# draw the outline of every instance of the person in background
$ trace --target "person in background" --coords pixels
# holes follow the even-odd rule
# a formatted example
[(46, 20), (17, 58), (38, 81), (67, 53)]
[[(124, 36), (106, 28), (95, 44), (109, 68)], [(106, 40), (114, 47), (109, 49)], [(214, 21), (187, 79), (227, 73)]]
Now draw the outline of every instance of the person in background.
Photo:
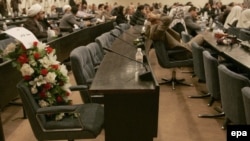
[(184, 19), (188, 33), (193, 36), (193, 37), (197, 35), (196, 31), (199, 30), (201, 30), (201, 26), (197, 23), (196, 24), (198, 14), (197, 13), (197, 9), (196, 7), (192, 7), (190, 8), (189, 8), (188, 12), (185, 16)]
[(136, 11), (132, 16), (130, 19), (130, 24), (134, 26), (135, 25), (144, 25), (144, 23), (146, 19), (146, 11), (144, 5), (139, 5), (136, 10)]
[(63, 16), (60, 22), (59, 26), (61, 30), (62, 31), (66, 30), (67, 31), (74, 28), (75, 24), (76, 25), (81, 28), (85, 27), (91, 24), (90, 23), (89, 21), (82, 22), (78, 22), (75, 17), (78, 11), (78, 8), (76, 7), (72, 7), (68, 5), (65, 5), (63, 8), (64, 15)]
[(124, 11), (124, 7), (123, 6), (119, 6), (115, 9), (117, 9), (116, 21), (117, 25), (121, 24), (122, 23), (127, 23), (128, 21), (125, 16), (124, 14), (125, 12)]
[(12, 12), (17, 15), (19, 12), (19, 4), (21, 4), (21, 0), (11, 0), (10, 5), (12, 9)]
[(109, 5), (104, 5), (103, 15), (105, 18), (105, 22), (107, 20), (111, 20), (116, 18), (116, 16), (112, 16), (111, 13), (111, 9)]
[(250, 9), (245, 9), (241, 14), (238, 20), (238, 22), (236, 26), (238, 28), (243, 28), (250, 29)]
[(39, 22), (44, 19), (45, 13), (42, 8), (41, 5), (37, 4), (32, 5), (30, 8), (29, 7), (27, 14), (28, 12), (28, 17), (24, 24), (24, 27), (29, 30), (38, 38), (46, 38), (47, 36), (47, 29), (45, 29), (43, 25)]
[(98, 5), (98, 8), (96, 12), (95, 10), (96, 16), (96, 18), (102, 19), (102, 18), (104, 14), (104, 6), (106, 6), (102, 3)]
[(238, 19), (240, 16), (242, 11), (242, 7), (237, 5), (235, 5), (231, 10), (229, 14), (226, 19), (225, 23), (224, 24), (224, 28), (227, 29), (231, 26), (229, 25), (233, 26), (236, 26)]
[(3, 16), (1, 17), (6, 16), (7, 16), (7, 9), (6, 0), (0, 0), (0, 14)]

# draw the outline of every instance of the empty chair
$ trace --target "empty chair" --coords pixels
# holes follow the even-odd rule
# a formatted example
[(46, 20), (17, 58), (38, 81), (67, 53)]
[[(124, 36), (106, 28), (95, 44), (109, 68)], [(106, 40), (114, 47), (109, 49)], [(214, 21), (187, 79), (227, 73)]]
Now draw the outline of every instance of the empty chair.
[(113, 42), (115, 39), (116, 38), (109, 33), (111, 32), (106, 32), (96, 38), (95, 41), (103, 48), (110, 48), (111, 47)]
[(244, 106), (246, 118), (246, 121), (249, 126), (250, 122), (250, 87), (244, 87), (244, 89), (243, 87), (241, 91), (242, 91)]
[[(23, 104), (26, 113), (30, 124), (32, 129), (35, 136), (39, 141), (46, 140), (67, 140), (72, 141), (75, 139), (87, 139), (96, 138), (100, 133), (103, 127), (104, 119), (104, 109), (101, 105), (94, 103), (83, 104), (77, 105), (68, 105), (56, 106), (46, 107), (40, 108), (29, 88), (28, 89), (27, 85), (22, 81), (18, 83), (17, 87), (19, 91)], [(79, 115), (73, 119), (72, 116), (67, 117), (65, 116), (62, 120), (56, 121), (47, 119), (45, 115), (48, 114), (57, 114), (60, 113), (71, 113)]]
[[(70, 54), (70, 58), (72, 70), (74, 77), (76, 81), (77, 85), (82, 86), (80, 85), (85, 85), (90, 86), (95, 75), (95, 70), (88, 48), (85, 46), (81, 46), (79, 47), (74, 49)], [(98, 103), (103, 103), (97, 100), (100, 100), (102, 101), (103, 96), (101, 95), (97, 95), (91, 94), (91, 95), (86, 91), (80, 91), (81, 96), (84, 103), (89, 103), (93, 102)]]
[(116, 37), (120, 36), (122, 34), (121, 30), (120, 30), (116, 28), (114, 29), (113, 29), (109, 32)]
[[(167, 50), (163, 41), (153, 41), (153, 45), (155, 49), (155, 54), (156, 52), (157, 59), (161, 67), (162, 66), (164, 68), (174, 68), (179, 67), (192, 66), (193, 62), (193, 60), (192, 59), (180, 60), (173, 60), (171, 57), (171, 55), (185, 51), (186, 50), (179, 49), (181, 50)], [(175, 85), (178, 84), (190, 86), (192, 86), (192, 84), (187, 84), (183, 82), (185, 80), (183, 79), (177, 79), (176, 77), (176, 73), (175, 69), (173, 69), (172, 74), (172, 78), (170, 80), (166, 79), (163, 78), (162, 80), (166, 81), (165, 83), (170, 83), (172, 84), (172, 89), (175, 89)], [(161, 83), (159, 84), (165, 84), (163, 83)]]
[(123, 23), (119, 24), (119, 25), (123, 31), (128, 30), (130, 28), (130, 24), (126, 23)]
[(240, 28), (234, 27), (232, 26), (227, 29), (227, 33), (230, 35), (232, 35), (238, 38), (239, 38)]
[(193, 42), (192, 45), (193, 62), (193, 66), (195, 75), (198, 77), (200, 83), (201, 82), (205, 82), (206, 80), (204, 67), (203, 58), (203, 52), (205, 49), (201, 46), (200, 46), (195, 42)]
[(182, 31), (181, 34), (181, 38), (184, 43), (188, 43), (192, 38), (193, 37), (184, 31)]
[(224, 129), (226, 128), (227, 124), (231, 122), (235, 124), (246, 124), (246, 119), (244, 107), (242, 94), (241, 93), (241, 89), (246, 86), (250, 86), (250, 82), (249, 79), (241, 74), (234, 72), (224, 65), (220, 64), (218, 67), (219, 77), (219, 81), (221, 97), (222, 107), (225, 114), (225, 121), (223, 126), (221, 127)]
[(90, 43), (86, 46), (88, 49), (92, 59), (92, 61), (94, 65), (95, 66), (96, 66), (100, 65), (101, 61), (102, 61), (104, 56), (104, 52), (102, 48), (103, 47), (101, 47), (97, 44), (99, 43), (93, 42), (91, 43)]
[(240, 40), (245, 41), (250, 41), (250, 31), (245, 29), (240, 29), (239, 38)]

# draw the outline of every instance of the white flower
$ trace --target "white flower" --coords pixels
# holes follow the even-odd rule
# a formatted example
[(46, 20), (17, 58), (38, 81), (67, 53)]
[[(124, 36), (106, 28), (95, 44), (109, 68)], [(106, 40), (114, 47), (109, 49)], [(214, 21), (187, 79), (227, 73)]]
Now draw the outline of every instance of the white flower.
[(12, 52), (14, 52), (16, 48), (16, 44), (12, 43), (11, 43), (8, 45), (7, 46), (4, 51), (3, 54), (3, 55), (7, 55)]
[(69, 75), (68, 74), (68, 70), (67, 70), (65, 65), (64, 64), (60, 65), (60, 68), (59, 69), (61, 73), (65, 76)]
[(62, 89), (70, 94), (71, 94), (71, 90), (68, 88), (72, 85), (69, 83), (64, 84), (61, 88), (62, 88)]
[(56, 79), (56, 73), (52, 72), (50, 72), (45, 76), (45, 80), (50, 83), (55, 83), (56, 81), (55, 77)]
[(59, 60), (58, 62), (57, 60), (57, 56), (52, 53), (48, 54), (47, 53), (48, 58), (51, 62), (51, 64), (56, 65), (56, 64), (60, 64)]
[(37, 64), (36, 60), (32, 59), (30, 59), (29, 62), (30, 65), (34, 67), (38, 65)]
[(33, 85), (33, 87), (31, 89), (32, 94), (36, 94), (38, 91), (35, 85)]
[(46, 56), (44, 57), (43, 58), (38, 60), (43, 66), (43, 67), (47, 68), (51, 65), (52, 65), (51, 59), (50, 61), (49, 58)]
[(34, 72), (34, 70), (29, 64), (25, 63), (26, 64), (23, 64), (20, 70), (22, 74), (22, 76), (31, 76)]
[(49, 103), (43, 100), (39, 100), (39, 103), (40, 107), (48, 107), (49, 105)]
[(64, 116), (66, 114), (63, 113), (61, 113), (57, 115), (56, 116), (55, 120), (57, 121), (61, 120)]
[(39, 76), (34, 79), (34, 80), (29, 82), (29, 84), (34, 86), (34, 85), (39, 87), (40, 86), (47, 83), (42, 75), (39, 75)]
[(47, 45), (41, 42), (38, 42), (37, 47), (39, 51), (41, 51), (45, 49), (46, 46)]

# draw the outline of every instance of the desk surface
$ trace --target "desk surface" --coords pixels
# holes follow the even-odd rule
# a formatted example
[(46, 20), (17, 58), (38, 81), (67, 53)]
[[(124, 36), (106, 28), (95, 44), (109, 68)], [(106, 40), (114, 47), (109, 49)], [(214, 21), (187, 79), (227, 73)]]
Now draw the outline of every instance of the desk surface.
[[(153, 141), (153, 137), (157, 136), (158, 119), (159, 97), (159, 86), (154, 76), (151, 81), (142, 81), (137, 77), (138, 73), (136, 62), (126, 58), (110, 52), (105, 55), (105, 56), (99, 68), (91, 85), (90, 90), (91, 93), (95, 93), (98, 92), (104, 95), (105, 123), (105, 141)], [(116, 39), (112, 45), (111, 49), (119, 53), (129, 57), (134, 58), (137, 49), (122, 40)], [(124, 33), (119, 37), (131, 44), (135, 38), (128, 34)], [(134, 31), (131, 27), (127, 32), (134, 33)], [(153, 71), (152, 70), (149, 63), (149, 70)], [(142, 66), (142, 72), (144, 69)]]
[(216, 40), (216, 39), (213, 34), (214, 33), (207, 31), (203, 31), (205, 32), (201, 32), (198, 34), (202, 34), (206, 42), (212, 46), (213, 48), (214, 49), (219, 52), (219, 53), (225, 57), (229, 58), (231, 61), (235, 61), (234, 62), (248, 70), (250, 70), (250, 52), (246, 50), (238, 44), (232, 45), (234, 46), (226, 45), (217, 45)]

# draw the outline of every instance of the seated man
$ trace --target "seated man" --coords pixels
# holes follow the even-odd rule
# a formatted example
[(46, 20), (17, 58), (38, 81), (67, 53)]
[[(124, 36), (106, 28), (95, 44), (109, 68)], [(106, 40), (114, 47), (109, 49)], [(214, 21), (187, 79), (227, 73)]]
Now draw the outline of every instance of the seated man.
[(35, 4), (31, 6), (29, 10), (28, 8), (28, 18), (24, 24), (24, 27), (31, 31), (37, 38), (46, 38), (47, 36), (47, 29), (44, 28), (44, 27), (39, 21), (44, 19), (44, 12), (42, 8), (39, 4)]
[(64, 15), (63, 16), (60, 22), (59, 26), (61, 30), (61, 31), (65, 30), (69, 31), (71, 28), (71, 30), (73, 29), (75, 25), (81, 28), (85, 27), (91, 23), (88, 21), (83, 22), (79, 22), (77, 21), (75, 16), (78, 11), (78, 8), (76, 7), (72, 7), (71, 9), (71, 6), (67, 5), (66, 4), (63, 8)]
[(139, 5), (141, 6), (138, 6), (135, 13), (131, 16), (130, 20), (130, 24), (134, 26), (135, 25), (144, 25), (144, 23), (146, 19), (146, 13), (145, 6), (143, 5)]
[(196, 31), (199, 30), (201, 30), (201, 28), (199, 24), (197, 22), (196, 24), (197, 16), (197, 11), (196, 7), (192, 7), (190, 8), (189, 8), (188, 12), (185, 16), (184, 19), (188, 33), (193, 36), (193, 37), (197, 35)]
[(150, 39), (154, 40), (158, 40), (163, 41), (166, 43), (166, 48), (169, 49), (173, 50), (178, 49), (176, 50), (182, 49), (187, 51), (185, 51), (177, 54), (176, 55), (171, 57), (176, 60), (182, 60), (192, 58), (191, 43), (194, 42), (195, 42), (200, 45), (202, 44), (204, 40), (202, 36), (200, 35), (194, 37), (190, 42), (186, 43), (181, 43), (180, 40), (181, 39), (179, 34), (169, 27), (172, 21), (172, 18), (168, 16), (163, 16), (160, 18), (160, 22), (161, 23), (152, 25), (150, 31)]

